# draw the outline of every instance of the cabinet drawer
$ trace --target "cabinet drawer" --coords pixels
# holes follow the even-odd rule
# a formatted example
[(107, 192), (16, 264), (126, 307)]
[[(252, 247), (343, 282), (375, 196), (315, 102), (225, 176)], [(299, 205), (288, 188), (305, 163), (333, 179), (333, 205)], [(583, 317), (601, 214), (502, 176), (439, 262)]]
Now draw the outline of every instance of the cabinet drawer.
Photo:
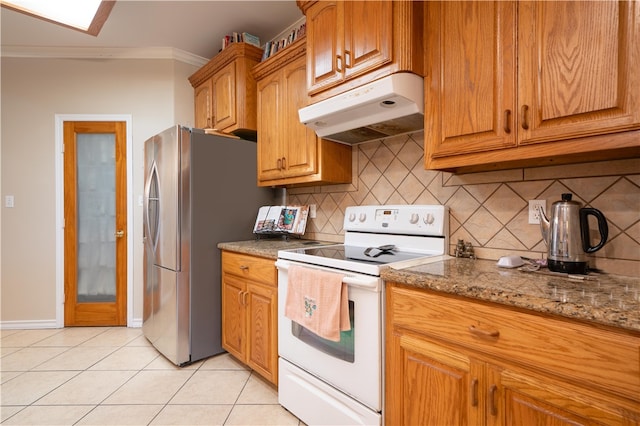
[(557, 376), (575, 380), (629, 397), (636, 400), (640, 394), (640, 337), (627, 333), (593, 327), (586, 324), (516, 311), (496, 305), (492, 306), (484, 304), (407, 288), (389, 286), (388, 319), (393, 326), (415, 331), (443, 341), (461, 345), (492, 357), (542, 371)]
[(268, 259), (242, 254), (224, 251), (222, 253), (222, 269), (223, 273), (230, 273), (241, 277), (273, 286), (277, 286), (277, 274), (274, 260)]

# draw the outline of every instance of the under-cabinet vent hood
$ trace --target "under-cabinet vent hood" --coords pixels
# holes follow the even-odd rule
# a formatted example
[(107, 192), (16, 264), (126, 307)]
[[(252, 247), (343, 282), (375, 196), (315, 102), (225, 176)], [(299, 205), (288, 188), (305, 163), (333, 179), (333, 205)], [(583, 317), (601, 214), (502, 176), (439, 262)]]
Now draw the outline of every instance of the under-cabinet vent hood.
[(408, 73), (396, 73), (311, 105), (299, 110), (300, 122), (313, 129), (319, 137), (347, 144), (356, 144), (397, 135), (418, 131), (424, 129), (424, 79), (416, 74)]

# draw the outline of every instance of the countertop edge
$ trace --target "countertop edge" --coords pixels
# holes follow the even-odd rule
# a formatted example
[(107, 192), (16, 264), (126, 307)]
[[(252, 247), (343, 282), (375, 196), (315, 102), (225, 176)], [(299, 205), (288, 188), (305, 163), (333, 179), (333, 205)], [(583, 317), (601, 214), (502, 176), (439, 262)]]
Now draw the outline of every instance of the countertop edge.
[[(640, 313), (637, 308), (640, 304), (638, 297), (639, 280), (635, 281), (637, 286), (627, 298), (620, 301), (617, 308), (614, 303), (605, 304), (600, 306), (584, 303), (584, 300), (566, 300), (565, 288), (560, 287), (559, 294), (553, 297), (546, 293), (550, 285), (563, 286), (562, 282), (555, 278), (551, 280), (547, 277), (509, 271), (505, 274), (515, 274), (512, 279), (531, 284), (535, 291), (518, 291), (517, 285), (510, 288), (502, 288), (498, 285), (487, 285), (488, 280), (500, 281), (499, 277), (504, 271), (487, 271), (487, 266), (496, 264), (488, 261), (466, 260), (453, 260), (464, 264), (466, 269), (460, 274), (453, 273), (441, 275), (430, 274), (421, 270), (420, 266), (403, 269), (386, 268), (381, 273), (381, 277), (387, 282), (393, 282), (413, 287), (465, 298), (471, 301), (482, 301), (515, 308), (522, 311), (544, 314), (628, 331), (640, 335)], [(634, 278), (626, 277), (607, 276), (606, 280), (615, 282), (609, 285), (624, 286), (634, 282)], [(583, 283), (567, 281), (567, 288), (573, 289)], [(475, 265), (483, 265), (485, 270), (480, 272), (475, 271)], [(470, 271), (476, 272), (473, 279), (466, 273)], [(533, 293), (540, 290), (539, 296)], [(432, 269), (440, 266), (433, 264)]]

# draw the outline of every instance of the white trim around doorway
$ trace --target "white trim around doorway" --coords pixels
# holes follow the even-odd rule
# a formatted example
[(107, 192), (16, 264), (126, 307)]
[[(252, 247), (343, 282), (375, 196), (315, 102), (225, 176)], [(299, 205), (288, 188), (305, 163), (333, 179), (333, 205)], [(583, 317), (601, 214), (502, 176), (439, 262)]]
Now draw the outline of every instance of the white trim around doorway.
[[(127, 188), (127, 223), (129, 227), (133, 227), (134, 220), (133, 215), (134, 206), (133, 179), (133, 149), (132, 126), (132, 116), (125, 114), (121, 115), (105, 114), (55, 114), (55, 170), (56, 212), (56, 328), (64, 328), (64, 178), (63, 174), (64, 170), (63, 145), (64, 138), (63, 123), (67, 121), (126, 121)], [(134, 323), (133, 297), (134, 267), (133, 257), (135, 232), (127, 232), (127, 286), (127, 327), (141, 326)]]

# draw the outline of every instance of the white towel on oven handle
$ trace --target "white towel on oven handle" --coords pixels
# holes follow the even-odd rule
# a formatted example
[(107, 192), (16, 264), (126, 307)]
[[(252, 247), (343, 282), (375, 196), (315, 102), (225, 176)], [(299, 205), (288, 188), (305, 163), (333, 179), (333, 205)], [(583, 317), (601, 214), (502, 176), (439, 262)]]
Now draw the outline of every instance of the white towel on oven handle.
[(350, 330), (350, 326), (348, 299), (348, 286), (343, 283), (344, 275), (327, 271), (291, 265), (288, 271), (288, 279), (285, 306), (285, 316), (301, 325), (319, 336), (332, 341), (340, 341), (340, 331)]

